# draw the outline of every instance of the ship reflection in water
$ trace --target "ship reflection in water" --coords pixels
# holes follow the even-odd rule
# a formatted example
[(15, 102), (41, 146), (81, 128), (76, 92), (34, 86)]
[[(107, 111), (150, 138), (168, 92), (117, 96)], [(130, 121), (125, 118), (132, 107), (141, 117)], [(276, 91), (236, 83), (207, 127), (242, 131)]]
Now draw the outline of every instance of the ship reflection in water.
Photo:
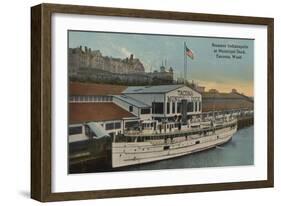
[(84, 164), (82, 168), (78, 169), (81, 171), (85, 171), (88, 173), (94, 172), (115, 171), (130, 171), (151, 170), (168, 169), (191, 168), (214, 167), (229, 166), (233, 166), (254, 165), (254, 126), (250, 126), (239, 130), (235, 133), (231, 141), (227, 142), (227, 143), (208, 150), (170, 159), (155, 162), (130, 166), (126, 167), (111, 169), (113, 168), (106, 168), (106, 166), (97, 170), (94, 165), (88, 164)]

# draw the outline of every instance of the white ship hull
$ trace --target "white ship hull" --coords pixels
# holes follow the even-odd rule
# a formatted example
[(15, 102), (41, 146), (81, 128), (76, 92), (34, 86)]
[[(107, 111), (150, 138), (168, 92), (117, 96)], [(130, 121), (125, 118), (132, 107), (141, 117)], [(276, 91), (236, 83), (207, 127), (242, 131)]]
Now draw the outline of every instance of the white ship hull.
[(158, 140), (154, 140), (142, 142), (112, 142), (112, 166), (113, 168), (139, 164), (162, 160), (176, 157), (185, 155), (204, 150), (226, 143), (230, 140), (237, 130), (237, 126), (234, 127), (228, 127), (221, 129), (216, 130), (215, 133), (204, 135), (197, 135), (185, 137), (178, 137), (167, 143), (162, 142)]

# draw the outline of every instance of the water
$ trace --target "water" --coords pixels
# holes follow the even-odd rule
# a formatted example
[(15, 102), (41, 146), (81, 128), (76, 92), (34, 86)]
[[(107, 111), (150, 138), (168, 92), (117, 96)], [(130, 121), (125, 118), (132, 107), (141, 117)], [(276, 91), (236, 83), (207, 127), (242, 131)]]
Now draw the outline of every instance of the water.
[(223, 145), (215, 147), (215, 148), (192, 154), (175, 158), (141, 165), (131, 166), (126, 168), (120, 169), (125, 171), (146, 170), (172, 169), (181, 168), (193, 168), (212, 167), (231, 166), (254, 165), (254, 126), (250, 126), (239, 130), (237, 132), (233, 137), (231, 141)]

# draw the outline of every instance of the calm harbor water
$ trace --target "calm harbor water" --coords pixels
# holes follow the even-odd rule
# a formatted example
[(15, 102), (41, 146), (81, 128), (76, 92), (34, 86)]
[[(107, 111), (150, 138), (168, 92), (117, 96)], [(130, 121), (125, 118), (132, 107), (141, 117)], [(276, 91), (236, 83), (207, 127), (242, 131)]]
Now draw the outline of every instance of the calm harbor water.
[(212, 167), (229, 166), (254, 165), (254, 126), (250, 126), (239, 130), (237, 132), (233, 137), (232, 140), (225, 144), (212, 149), (172, 159), (155, 162), (141, 165), (133, 166), (122, 169), (127, 171), (144, 170), (166, 169), (185, 168), (191, 168)]

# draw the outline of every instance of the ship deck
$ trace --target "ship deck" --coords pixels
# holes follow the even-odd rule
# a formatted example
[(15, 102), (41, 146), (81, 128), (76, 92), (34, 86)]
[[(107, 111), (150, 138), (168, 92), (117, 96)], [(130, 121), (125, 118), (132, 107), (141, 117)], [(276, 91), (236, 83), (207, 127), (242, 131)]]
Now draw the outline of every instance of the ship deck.
[(198, 128), (183, 128), (182, 130), (178, 130), (170, 132), (171, 131), (161, 132), (155, 131), (148, 133), (150, 132), (143, 132), (127, 133), (124, 134), (125, 137), (143, 137), (152, 136), (150, 137), (159, 136), (170, 136), (185, 135), (190, 135), (195, 134), (201, 132), (207, 132), (209, 131), (221, 129), (232, 125), (236, 125), (237, 124), (237, 120), (236, 119), (228, 122), (223, 123), (223, 125), (216, 126), (214, 127)]

